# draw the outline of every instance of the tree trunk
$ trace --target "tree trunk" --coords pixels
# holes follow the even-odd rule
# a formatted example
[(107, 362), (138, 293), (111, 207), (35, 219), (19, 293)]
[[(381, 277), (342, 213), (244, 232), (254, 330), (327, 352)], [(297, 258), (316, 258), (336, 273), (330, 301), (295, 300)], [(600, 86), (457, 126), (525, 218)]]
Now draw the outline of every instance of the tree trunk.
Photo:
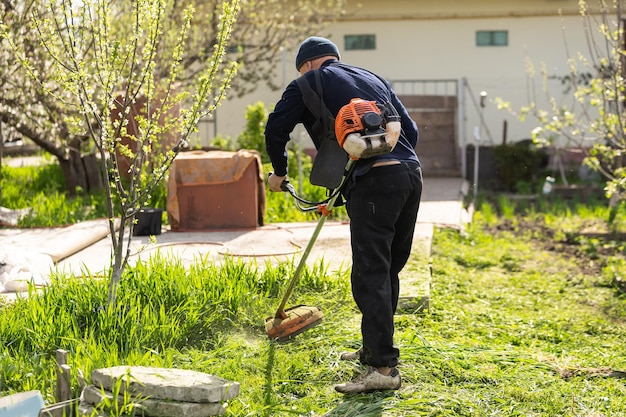
[[(21, 121), (16, 115), (9, 112), (2, 112), (0, 116), (0, 121), (13, 128), (18, 133), (34, 142), (39, 147), (57, 158), (66, 183), (66, 190), (70, 196), (74, 196), (79, 192), (93, 192), (103, 188), (102, 176), (99, 166), (99, 161), (94, 154), (83, 155), (80, 151), (89, 140), (88, 136), (70, 136), (68, 126), (62, 125), (59, 135), (61, 141), (60, 145), (47, 139), (46, 135), (42, 134)], [(65, 150), (69, 148), (69, 154)]]
[(59, 163), (66, 183), (66, 189), (69, 196), (75, 196), (80, 192), (92, 192), (102, 189), (103, 185), (97, 158), (92, 154), (83, 156), (79, 152), (71, 150), (67, 159), (59, 159)]
[(83, 164), (87, 177), (88, 190), (91, 192), (103, 189), (103, 185), (100, 165), (100, 161), (98, 159), (95, 154), (82, 155)]

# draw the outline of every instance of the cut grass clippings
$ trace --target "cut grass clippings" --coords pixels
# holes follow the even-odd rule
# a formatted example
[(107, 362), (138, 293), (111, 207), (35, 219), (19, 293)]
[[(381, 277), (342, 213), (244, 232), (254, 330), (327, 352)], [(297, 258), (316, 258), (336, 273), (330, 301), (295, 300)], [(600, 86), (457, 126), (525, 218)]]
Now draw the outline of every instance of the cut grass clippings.
[[(437, 228), (433, 242), (430, 311), (425, 314), (398, 314), (395, 340), (400, 349), (403, 386), (399, 391), (350, 396), (335, 393), (333, 386), (362, 372), (360, 365), (337, 360), (340, 352), (360, 347), (360, 317), (351, 298), (348, 271), (329, 271), (322, 264), (306, 269), (290, 302), (319, 306), (325, 313), (324, 322), (286, 343), (268, 342), (264, 327), (265, 318), (275, 311), (295, 264), (255, 265), (232, 259), (219, 267), (200, 259), (189, 271), (174, 259), (156, 258), (127, 269), (121, 284), (117, 311), (105, 311), (106, 282), (60, 276), (42, 292), (0, 308), (0, 394), (41, 389), (48, 404), (54, 401), (55, 349), (68, 350), (74, 396), (80, 393), (78, 370), (89, 383), (92, 369), (120, 365), (138, 365), (185, 368), (209, 373), (241, 384), (240, 394), (229, 402), (226, 416), (348, 416), (352, 417), (467, 416), (626, 416), (626, 296), (613, 285), (615, 275), (624, 276), (623, 252), (615, 253), (610, 262), (580, 251), (578, 257), (547, 244), (534, 230), (510, 227), (505, 220), (478, 212), (467, 233)], [(518, 225), (530, 218), (520, 215)], [(535, 213), (532, 222), (541, 222)]]

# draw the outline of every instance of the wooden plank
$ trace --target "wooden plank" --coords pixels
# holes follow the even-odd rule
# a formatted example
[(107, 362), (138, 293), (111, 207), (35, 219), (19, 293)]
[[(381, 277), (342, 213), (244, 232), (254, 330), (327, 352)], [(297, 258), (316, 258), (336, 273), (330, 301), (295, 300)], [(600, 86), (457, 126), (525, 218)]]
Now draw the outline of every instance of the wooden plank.
[(62, 365), (59, 367), (61, 371), (61, 376), (57, 383), (57, 389), (60, 397), (60, 401), (66, 401), (71, 399), (71, 378), (70, 369), (69, 365)]
[(39, 414), (39, 417), (71, 417), (75, 415), (74, 411), (79, 402), (79, 398), (76, 398), (51, 405), (42, 409)]
[(69, 374), (69, 367), (67, 367), (67, 358), (68, 352), (59, 348), (56, 352), (57, 372), (57, 383), (56, 387), (55, 398), (57, 402), (61, 402), (70, 399), (69, 390), (70, 381)]
[(58, 349), (56, 352), (57, 372), (57, 377), (55, 393), (55, 398), (57, 403), (44, 408), (39, 412), (39, 417), (71, 417), (74, 415), (75, 405), (78, 401), (78, 399), (71, 399), (71, 370), (69, 365), (67, 365), (67, 360), (68, 352), (62, 349)]

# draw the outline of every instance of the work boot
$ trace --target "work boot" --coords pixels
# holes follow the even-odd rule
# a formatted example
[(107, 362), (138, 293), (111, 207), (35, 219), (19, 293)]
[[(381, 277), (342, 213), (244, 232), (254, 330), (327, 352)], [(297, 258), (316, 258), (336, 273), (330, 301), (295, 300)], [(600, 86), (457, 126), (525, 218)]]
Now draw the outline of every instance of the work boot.
[(360, 359), (362, 351), (362, 347), (357, 350), (352, 352), (342, 352), (340, 355), (340, 360), (351, 361), (357, 360)]
[(341, 393), (348, 394), (352, 394), (365, 393), (375, 391), (396, 390), (401, 387), (401, 379), (399, 371), (395, 368), (393, 368), (391, 374), (388, 376), (382, 375), (375, 367), (368, 367), (367, 371), (353, 380), (346, 383), (340, 384), (335, 386), (335, 390)]

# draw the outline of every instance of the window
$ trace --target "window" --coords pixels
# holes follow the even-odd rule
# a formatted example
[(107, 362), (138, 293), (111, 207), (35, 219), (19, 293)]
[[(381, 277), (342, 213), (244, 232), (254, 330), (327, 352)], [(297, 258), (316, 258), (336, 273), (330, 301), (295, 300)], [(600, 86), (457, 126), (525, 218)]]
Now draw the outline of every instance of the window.
[(344, 50), (372, 50), (376, 49), (376, 39), (375, 35), (372, 34), (368, 35), (344, 35)]
[(508, 31), (476, 31), (476, 46), (508, 46)]

